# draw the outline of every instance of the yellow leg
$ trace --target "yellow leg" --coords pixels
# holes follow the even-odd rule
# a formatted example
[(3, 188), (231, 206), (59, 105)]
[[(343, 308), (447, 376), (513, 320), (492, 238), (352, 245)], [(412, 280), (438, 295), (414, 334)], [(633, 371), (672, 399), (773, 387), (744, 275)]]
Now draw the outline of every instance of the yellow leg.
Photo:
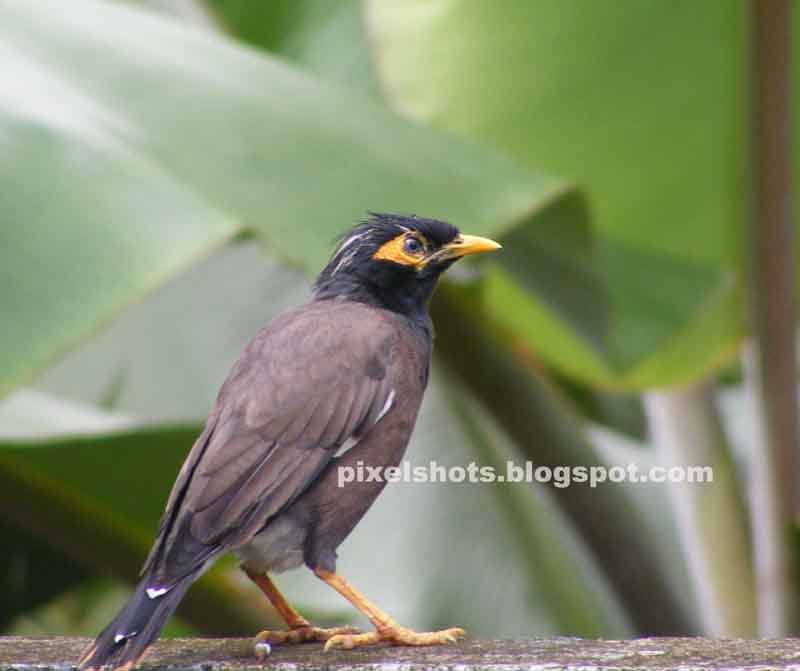
[(326, 651), (335, 648), (348, 649), (387, 641), (393, 645), (418, 646), (438, 645), (452, 643), (466, 635), (462, 628), (452, 628), (431, 632), (416, 632), (399, 625), (387, 614), (363, 596), (341, 576), (323, 569), (315, 570), (317, 576), (337, 591), (368, 618), (375, 627), (375, 631), (363, 634), (345, 633), (336, 634), (328, 638), (325, 647)]
[(258, 644), (264, 642), (272, 644), (289, 644), (313, 641), (326, 641), (335, 635), (348, 635), (359, 634), (359, 629), (352, 627), (340, 627), (325, 629), (312, 626), (308, 621), (289, 604), (275, 585), (266, 574), (257, 574), (244, 569), (245, 573), (259, 588), (272, 604), (289, 627), (289, 631), (262, 631), (256, 637), (256, 650), (260, 650)]

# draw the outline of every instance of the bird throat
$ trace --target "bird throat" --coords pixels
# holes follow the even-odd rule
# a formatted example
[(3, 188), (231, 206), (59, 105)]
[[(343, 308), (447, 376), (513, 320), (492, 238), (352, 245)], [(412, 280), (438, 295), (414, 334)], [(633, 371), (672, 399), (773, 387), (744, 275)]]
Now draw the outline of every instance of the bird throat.
[(352, 275), (348, 273), (341, 273), (315, 289), (314, 300), (338, 299), (362, 303), (395, 312), (406, 317), (427, 332), (431, 332), (431, 322), (428, 313), (428, 304), (438, 279), (435, 275), (410, 277), (404, 282), (387, 282), (378, 277), (370, 277), (366, 278)]

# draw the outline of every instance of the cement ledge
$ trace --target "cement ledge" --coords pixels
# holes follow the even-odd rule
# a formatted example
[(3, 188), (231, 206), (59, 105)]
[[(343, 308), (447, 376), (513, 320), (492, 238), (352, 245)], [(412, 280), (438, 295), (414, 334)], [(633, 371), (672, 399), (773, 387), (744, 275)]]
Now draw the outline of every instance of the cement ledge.
[[(469, 640), (453, 646), (411, 649), (407, 648), (375, 647), (358, 650), (323, 653), (320, 643), (274, 648), (271, 656), (260, 665), (252, 655), (252, 639), (170, 639), (157, 642), (141, 666), (146, 669), (172, 671), (242, 671), (246, 669), (286, 671), (421, 671), (428, 668), (443, 671), (482, 671), (490, 669), (514, 670), (623, 671), (642, 669), (653, 671), (703, 671), (720, 670), (753, 671), (770, 669), (800, 671), (800, 639), (748, 640), (735, 639), (719, 640), (696, 638), (648, 638), (622, 641), (553, 638), (521, 640)], [(0, 669), (18, 671), (35, 669), (65, 671), (74, 668), (74, 661), (88, 643), (88, 639), (49, 637), (0, 637)]]

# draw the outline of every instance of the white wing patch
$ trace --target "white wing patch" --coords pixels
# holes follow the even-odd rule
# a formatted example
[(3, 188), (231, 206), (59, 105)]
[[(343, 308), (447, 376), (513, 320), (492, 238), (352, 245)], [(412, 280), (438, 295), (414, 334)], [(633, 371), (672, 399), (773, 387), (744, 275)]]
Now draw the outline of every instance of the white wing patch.
[(148, 598), (155, 599), (167, 593), (171, 589), (167, 587), (163, 587), (161, 588), (148, 588), (146, 591)]
[(357, 445), (360, 439), (361, 438), (350, 437), (340, 446), (334, 455), (335, 459), (341, 456)]
[(119, 634), (115, 635), (114, 640), (115, 644), (119, 644), (123, 641), (133, 637), (139, 633), (136, 631), (125, 634)]
[(375, 421), (375, 424), (382, 419), (391, 408), (393, 404), (395, 397), (395, 392), (393, 388), (387, 398), (385, 403)]
[[(357, 445), (360, 440), (360, 436), (356, 437), (351, 436), (338, 448), (334, 455), (334, 459), (340, 457)], [(395, 391), (391, 390), (384, 404), (372, 425), (376, 424), (386, 415), (393, 405), (395, 397)]]

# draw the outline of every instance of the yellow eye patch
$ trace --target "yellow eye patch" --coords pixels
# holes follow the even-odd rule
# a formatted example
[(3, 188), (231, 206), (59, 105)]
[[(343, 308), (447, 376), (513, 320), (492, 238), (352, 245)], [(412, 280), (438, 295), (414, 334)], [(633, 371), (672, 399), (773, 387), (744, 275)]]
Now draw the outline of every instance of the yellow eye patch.
[[(393, 262), (402, 265), (412, 266), (416, 268), (421, 268), (426, 264), (427, 260), (426, 249), (428, 245), (427, 241), (421, 234), (413, 234), (403, 233), (382, 245), (373, 255), (373, 260), (384, 260)], [(408, 250), (407, 240), (414, 240), (418, 242), (419, 250)]]

